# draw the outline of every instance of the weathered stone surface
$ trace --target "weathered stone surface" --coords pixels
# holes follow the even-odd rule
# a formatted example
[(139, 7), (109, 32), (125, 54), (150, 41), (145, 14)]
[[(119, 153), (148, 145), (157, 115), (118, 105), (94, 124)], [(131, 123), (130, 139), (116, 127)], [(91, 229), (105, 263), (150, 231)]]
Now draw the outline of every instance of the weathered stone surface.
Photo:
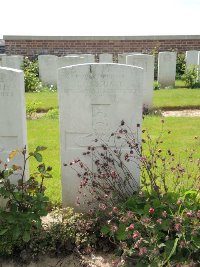
[(0, 54), (0, 68), (2, 65), (2, 57), (6, 56), (6, 54)]
[(121, 64), (126, 64), (126, 57), (129, 55), (138, 54), (142, 54), (139, 52), (130, 52), (128, 53), (118, 54), (118, 63)]
[(197, 81), (200, 81), (200, 51), (190, 50), (192, 51), (186, 51), (186, 70), (190, 70), (195, 68), (197, 72)]
[(176, 67), (176, 52), (160, 52), (158, 58), (158, 82), (160, 83), (163, 88), (168, 87), (174, 87), (175, 85)]
[(128, 55), (126, 58), (126, 64), (129, 65), (138, 66), (143, 68), (144, 70), (144, 82), (143, 101), (143, 106), (148, 109), (151, 109), (153, 104), (152, 102), (153, 94), (154, 73), (154, 56), (152, 55), (138, 54), (134, 54), (132, 55)]
[(82, 55), (78, 56), (70, 56), (58, 57), (58, 61), (56, 62), (58, 62), (57, 67), (58, 69), (64, 67), (74, 65), (88, 63), (92, 63), (94, 59), (94, 55)]
[[(0, 159), (7, 163), (8, 154), (13, 150), (20, 149), (22, 150), (27, 143), (26, 113), (25, 106), (24, 76), (22, 71), (19, 70), (0, 67), (0, 126)], [(23, 167), (23, 158), (21, 154), (12, 160), (12, 162)], [(13, 176), (12, 180), (18, 180), (20, 175), (15, 175), (17, 176)], [(1, 164), (0, 168), (2, 168)]]
[[(82, 153), (86, 151), (88, 146), (99, 146), (94, 142), (95, 138), (99, 136), (108, 142), (108, 138), (113, 131), (117, 131), (116, 130), (123, 119), (130, 127), (133, 132), (138, 131), (137, 124), (141, 124), (142, 116), (143, 73), (143, 68), (116, 64), (86, 64), (66, 67), (58, 70), (58, 90), (59, 96), (60, 118), (61, 152), (62, 184), (62, 200), (63, 206), (71, 206), (76, 208), (76, 201), (77, 193), (79, 188), (80, 180), (72, 169), (64, 167), (63, 164), (68, 162), (76, 158), (83, 158)], [(132, 172), (138, 183), (139, 181), (138, 161), (135, 165), (131, 163)], [(90, 168), (93, 165), (89, 159), (85, 162)], [(128, 147), (123, 147), (123, 151), (128, 151)], [(140, 135), (137, 139), (140, 140)], [(108, 144), (112, 147), (112, 144)]]
[(19, 55), (14, 55), (10, 56), (6, 55), (7, 56), (3, 56), (2, 59), (2, 67), (12, 68), (14, 69), (18, 69), (18, 70), (22, 69), (23, 61), (23, 56)]
[(39, 74), (40, 78), (43, 83), (48, 85), (52, 85), (56, 86), (57, 84), (57, 59), (58, 57), (54, 55), (40, 55), (38, 56), (39, 70)]
[(113, 55), (112, 54), (108, 54), (104, 53), (106, 54), (99, 54), (99, 63), (113, 63)]
[(95, 63), (95, 55), (93, 54), (80, 54), (81, 57), (82, 55), (85, 59), (85, 62), (83, 63)]
[(196, 66), (199, 65), (199, 51), (192, 50), (190, 51), (186, 51), (186, 59), (185, 57), (186, 61), (186, 67), (188, 70), (191, 66), (192, 64), (193, 66), (196, 65)]

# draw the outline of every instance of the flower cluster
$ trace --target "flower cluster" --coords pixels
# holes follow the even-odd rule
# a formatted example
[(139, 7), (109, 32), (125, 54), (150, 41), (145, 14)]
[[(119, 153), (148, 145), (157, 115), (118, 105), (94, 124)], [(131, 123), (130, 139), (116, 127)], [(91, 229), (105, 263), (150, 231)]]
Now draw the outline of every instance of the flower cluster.
[(147, 192), (143, 192), (143, 194), (136, 194), (132, 197), (128, 199), (126, 203), (121, 206), (112, 209), (108, 208), (103, 211), (98, 217), (102, 225), (101, 231), (104, 236), (108, 236), (120, 249), (122, 256), (125, 260), (131, 258), (146, 266), (152, 263), (163, 266), (168, 263), (171, 267), (181, 263), (183, 265), (187, 263), (199, 263), (199, 256), (200, 250), (199, 246), (200, 238), (200, 214), (199, 191), (192, 191), (186, 192), (181, 196), (182, 200), (180, 207), (180, 194), (168, 193), (164, 195), (159, 199), (153, 194), (149, 196)]

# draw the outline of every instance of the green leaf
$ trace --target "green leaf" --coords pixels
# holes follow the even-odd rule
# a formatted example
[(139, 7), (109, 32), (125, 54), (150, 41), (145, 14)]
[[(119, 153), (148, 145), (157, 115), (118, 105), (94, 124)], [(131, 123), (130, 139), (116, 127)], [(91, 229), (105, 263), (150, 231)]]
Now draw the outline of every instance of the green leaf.
[(107, 235), (110, 231), (110, 227), (108, 225), (104, 225), (103, 227), (102, 225), (101, 232), (105, 235)]
[(15, 230), (14, 228), (13, 236), (14, 240), (17, 240), (20, 234), (20, 228), (16, 226)]
[(158, 200), (160, 199), (156, 199), (154, 200), (153, 201), (153, 207), (155, 208), (159, 208), (161, 205), (160, 201)]
[(37, 167), (40, 173), (44, 173), (45, 171), (45, 164), (43, 163), (41, 164)]
[(3, 174), (4, 178), (7, 177), (8, 177), (13, 174), (13, 169), (10, 168), (5, 170), (4, 169)]
[(137, 267), (144, 267), (144, 263), (140, 262), (137, 262), (136, 265), (133, 266)]
[(125, 225), (121, 223), (120, 225), (119, 223), (119, 227), (117, 232), (116, 233), (116, 238), (119, 240), (125, 240), (127, 237), (126, 226)]
[(30, 239), (30, 232), (26, 231), (25, 231), (23, 235), (23, 237), (22, 237), (24, 242), (28, 242)]
[(195, 245), (199, 248), (200, 248), (200, 238), (198, 234), (197, 236), (193, 236), (193, 241)]
[(165, 261), (163, 265), (163, 266), (168, 263), (170, 259), (173, 255), (174, 254), (175, 254), (177, 246), (179, 239), (180, 238), (176, 238), (174, 242), (174, 244), (171, 251), (169, 255)]
[(0, 236), (4, 235), (8, 230), (9, 229), (4, 229), (0, 231)]
[(43, 151), (47, 149), (47, 147), (43, 146), (39, 146), (36, 148), (36, 152)]
[(34, 153), (34, 155), (35, 159), (39, 162), (42, 162), (42, 155), (39, 153)]

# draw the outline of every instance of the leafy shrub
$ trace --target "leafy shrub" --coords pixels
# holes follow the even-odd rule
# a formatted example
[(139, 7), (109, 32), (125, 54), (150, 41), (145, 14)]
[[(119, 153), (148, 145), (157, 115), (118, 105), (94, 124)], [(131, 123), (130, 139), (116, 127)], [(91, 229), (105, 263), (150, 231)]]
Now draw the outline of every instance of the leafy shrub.
[(154, 85), (154, 90), (160, 90), (161, 86), (157, 81)]
[(97, 232), (96, 219), (84, 214), (79, 213), (75, 213), (71, 207), (61, 209), (57, 208), (50, 213), (51, 219), (47, 224), (43, 224), (43, 228), (35, 229), (32, 233), (31, 240), (27, 243), (26, 250), (30, 252), (34, 259), (40, 254), (61, 255), (67, 255), (72, 253), (76, 249), (83, 253), (91, 252), (92, 248), (96, 246), (97, 240), (97, 235), (101, 236), (100, 235), (100, 231)]
[(135, 266), (159, 266), (174, 266), (195, 263), (200, 263), (199, 259), (200, 247), (200, 202), (199, 191), (195, 190), (191, 190), (181, 194), (174, 192), (169, 192), (165, 194), (161, 194), (159, 198), (156, 193), (152, 192), (150, 194), (143, 191), (132, 196), (124, 203), (120, 206), (104, 209), (98, 216), (102, 226), (101, 230), (103, 235), (109, 237), (121, 253), (124, 259), (135, 263)]
[(59, 113), (58, 109), (51, 109), (53, 110), (49, 110), (45, 116), (45, 118), (52, 119), (58, 119), (59, 115)]
[(176, 76), (179, 80), (181, 77), (185, 72), (185, 68), (186, 64), (185, 59), (185, 54), (183, 53), (179, 53), (178, 55), (177, 53), (176, 68)]
[[(156, 139), (152, 139), (147, 131), (143, 129), (143, 140), (139, 141), (136, 134), (131, 134), (129, 127), (122, 120), (121, 125), (117, 131), (111, 134), (108, 145), (104, 140), (96, 139), (97, 146), (89, 146), (83, 155), (90, 158), (93, 163), (93, 171), (84, 162), (77, 158), (72, 161), (67, 165), (74, 169), (80, 179), (79, 195), (81, 194), (91, 209), (93, 207), (93, 218), (96, 218), (101, 229), (102, 234), (110, 240), (112, 244), (116, 244), (117, 253), (126, 261), (131, 261), (133, 266), (174, 266), (188, 264), (199, 264), (200, 241), (200, 160), (194, 150), (188, 152), (188, 156), (184, 158), (180, 159), (179, 155), (176, 156), (171, 149), (162, 150), (163, 136), (170, 134), (170, 131), (164, 131), (164, 122), (162, 119), (162, 128), (160, 134)], [(132, 172), (133, 165), (138, 159), (141, 163), (137, 165), (141, 173), (140, 178), (141, 182), (140, 189)], [(124, 152), (121, 145), (122, 143), (130, 148)], [(115, 144), (115, 147), (111, 149), (109, 144)], [(76, 203), (80, 205), (80, 197)], [(140, 125), (138, 125), (138, 132), (140, 132)], [(93, 203), (97, 204), (94, 209)], [(198, 141), (198, 137), (194, 139)], [(110, 141), (114, 138), (114, 142)]]
[(38, 108), (39, 107), (41, 103), (39, 102), (30, 102), (26, 104), (26, 113), (28, 118), (31, 118), (33, 114), (37, 112)]
[[(6, 206), (0, 208), (0, 255), (3, 256), (12, 254), (15, 249), (20, 249), (29, 241), (33, 230), (41, 228), (41, 216), (47, 215), (47, 209), (49, 200), (44, 194), (45, 188), (43, 184), (45, 178), (52, 178), (50, 172), (52, 168), (50, 166), (46, 168), (45, 164), (42, 161), (42, 156), (40, 152), (46, 149), (45, 147), (40, 147), (38, 146), (35, 151), (29, 153), (28, 157), (26, 157), (26, 147), (22, 151), (16, 150), (12, 151), (9, 155), (9, 161), (19, 154), (24, 158), (24, 166), (18, 166), (14, 164), (8, 167), (8, 164), (1, 161), (2, 170), (0, 172), (1, 182), (0, 197), (5, 199)], [(26, 166), (28, 161), (31, 157), (35, 158), (40, 163), (37, 168), (37, 172), (33, 173), (28, 180), (25, 180)], [(16, 174), (21, 177), (16, 184), (11, 181)], [(41, 183), (37, 180), (41, 178)]]
[(194, 65), (190, 67), (191, 68), (186, 69), (184, 75), (182, 77), (183, 81), (184, 79), (185, 85), (189, 88), (195, 88), (197, 85), (197, 77), (198, 75), (197, 70), (197, 66)]
[(33, 92), (35, 91), (42, 86), (39, 77), (39, 70), (38, 61), (32, 61), (27, 58), (29, 57), (25, 57), (24, 59), (23, 66), (24, 73), (25, 87), (25, 91), (28, 92)]

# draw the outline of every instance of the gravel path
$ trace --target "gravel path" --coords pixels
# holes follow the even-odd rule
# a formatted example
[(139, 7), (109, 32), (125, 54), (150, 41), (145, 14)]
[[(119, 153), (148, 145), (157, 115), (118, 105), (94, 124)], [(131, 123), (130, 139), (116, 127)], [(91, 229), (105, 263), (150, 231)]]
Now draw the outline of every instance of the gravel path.
[(161, 112), (164, 117), (200, 117), (200, 110), (196, 109), (193, 110), (189, 109), (188, 110), (184, 110), (168, 111), (163, 111)]

